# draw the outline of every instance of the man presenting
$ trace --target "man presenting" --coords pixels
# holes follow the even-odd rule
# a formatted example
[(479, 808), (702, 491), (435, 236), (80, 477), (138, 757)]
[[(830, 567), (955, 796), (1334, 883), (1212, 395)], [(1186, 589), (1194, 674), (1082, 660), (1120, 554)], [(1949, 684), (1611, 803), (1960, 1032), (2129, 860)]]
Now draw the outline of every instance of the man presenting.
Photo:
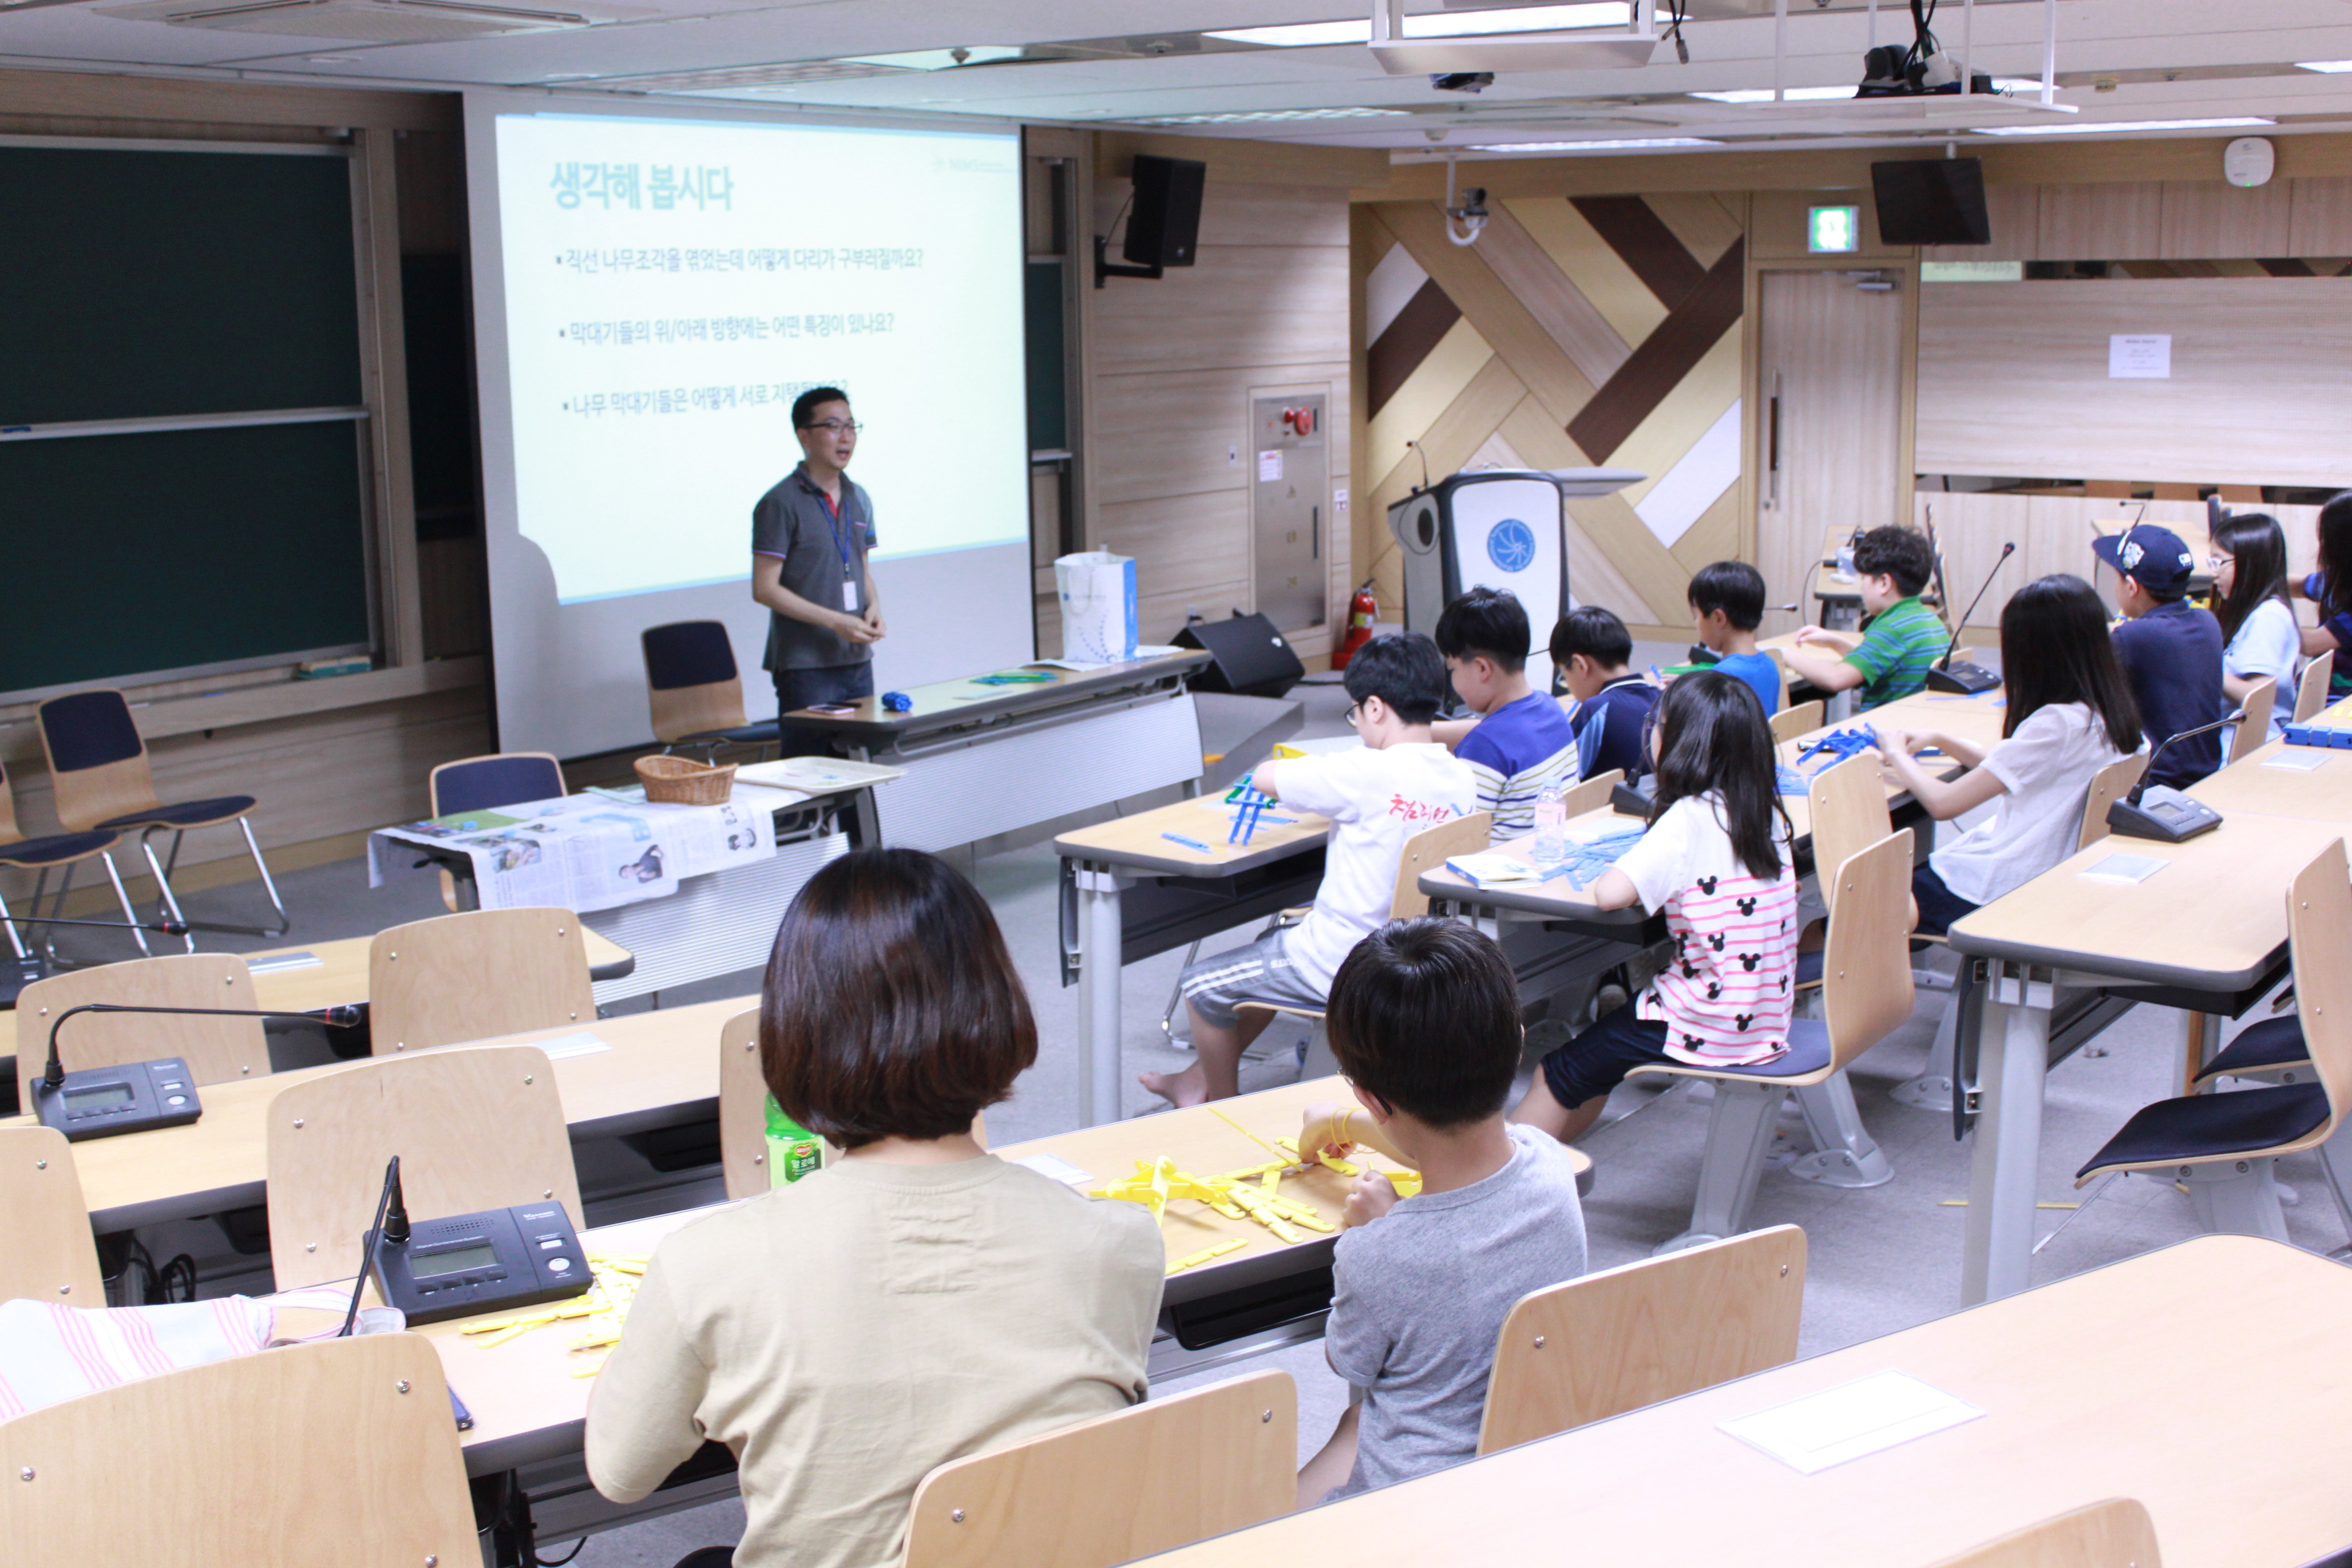
[(797, 468), (758, 500), (753, 512), (751, 596), (773, 614), (763, 665), (772, 675), (781, 713), (871, 696), (874, 691), (870, 646), (887, 635), (866, 558), (877, 543), (870, 497), (844, 473), (859, 432), (844, 390), (818, 386), (800, 395), (791, 410), (794, 431), (805, 457)]

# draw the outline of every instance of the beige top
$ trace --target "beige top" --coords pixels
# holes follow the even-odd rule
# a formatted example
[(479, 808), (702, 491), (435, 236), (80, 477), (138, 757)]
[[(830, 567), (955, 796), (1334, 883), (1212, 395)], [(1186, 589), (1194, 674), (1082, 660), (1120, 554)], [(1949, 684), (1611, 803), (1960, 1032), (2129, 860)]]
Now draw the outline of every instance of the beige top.
[(1150, 1211), (1130, 1203), (1090, 1200), (1038, 1173), (992, 1156), (948, 1165), (920, 1166), (849, 1160), (683, 1228), (662, 1241), (635, 1298), (622, 1342), (600, 1374), (586, 1418), (585, 1448), (590, 1478), (608, 1499), (643, 1499), (707, 1436), (736, 1453), (748, 1526), (734, 1558), (740, 1568), (880, 1568), (899, 1559), (914, 1489), (937, 1465), (1141, 1401), (1165, 1262)]

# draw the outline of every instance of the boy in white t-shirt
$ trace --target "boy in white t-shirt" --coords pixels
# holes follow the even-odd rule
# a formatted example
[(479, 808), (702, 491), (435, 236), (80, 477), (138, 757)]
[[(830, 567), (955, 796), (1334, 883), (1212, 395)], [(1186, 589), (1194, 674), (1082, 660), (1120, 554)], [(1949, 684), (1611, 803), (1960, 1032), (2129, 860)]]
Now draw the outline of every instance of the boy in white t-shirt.
[(1412, 835), (1477, 809), (1477, 791), (1471, 769), (1432, 739), (1430, 726), (1448, 694), (1448, 672), (1433, 641), (1419, 633), (1375, 637), (1349, 659), (1345, 677), (1351, 721), (1365, 749), (1261, 763), (1253, 775), (1256, 788), (1283, 804), (1331, 819), (1325, 875), (1309, 914), (1297, 926), (1269, 933), (1248, 946), (1202, 959), (1185, 969), (1179, 983), (1191, 1016), (1195, 1062), (1178, 1074), (1140, 1074), (1143, 1087), (1181, 1107), (1236, 1094), (1240, 1055), (1271, 1018), (1266, 1011), (1238, 1012), (1236, 1004), (1251, 999), (1322, 1008), (1339, 967), (1360, 940), (1389, 920), (1403, 845)]

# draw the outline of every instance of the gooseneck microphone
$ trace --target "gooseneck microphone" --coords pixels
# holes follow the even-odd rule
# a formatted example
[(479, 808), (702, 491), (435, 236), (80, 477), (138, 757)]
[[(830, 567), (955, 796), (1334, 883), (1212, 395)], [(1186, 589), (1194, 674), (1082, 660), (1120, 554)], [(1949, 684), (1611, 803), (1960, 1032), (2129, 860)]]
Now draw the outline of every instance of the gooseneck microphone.
[(49, 1032), (47, 1066), (41, 1083), (44, 1089), (52, 1093), (63, 1087), (67, 1076), (58, 1050), (58, 1037), (67, 1020), (84, 1013), (104, 1013), (173, 1016), (216, 1016), (274, 1018), (319, 1023), (343, 1028), (359, 1023), (362, 1010), (355, 1005), (339, 1005), (302, 1011), (203, 1008), (92, 1003), (68, 1008), (54, 1021)]
[(1940, 692), (1972, 695), (1994, 689), (2000, 684), (2000, 676), (1969, 661), (1955, 666), (1952, 661), (1968, 621), (1989, 591), (2002, 566), (2017, 548), (2015, 542), (2008, 541), (1974, 599), (1954, 624), (1951, 638), (1945, 656), (1930, 669), (1925, 680), (1927, 689)]

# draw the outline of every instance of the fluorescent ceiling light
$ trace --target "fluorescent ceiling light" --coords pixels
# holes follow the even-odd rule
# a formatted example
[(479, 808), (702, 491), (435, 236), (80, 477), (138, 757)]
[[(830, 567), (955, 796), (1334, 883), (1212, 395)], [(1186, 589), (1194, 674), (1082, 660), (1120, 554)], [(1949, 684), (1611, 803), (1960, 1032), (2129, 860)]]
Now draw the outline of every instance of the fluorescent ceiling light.
[(2352, 59), (2343, 60), (2314, 61), (2295, 62), (2296, 68), (2323, 73), (2335, 74), (2352, 72)]
[[(1694, 91), (1688, 96), (1729, 104), (1743, 104), (1773, 101), (1774, 94), (1771, 89), (1748, 89), (1715, 91)], [(1856, 90), (1853, 86), (1788, 88), (1783, 96), (1786, 101), (1853, 99)]]
[(1128, 117), (1132, 123), (1160, 125), (1195, 125), (1315, 121), (1410, 115), (1410, 110), (1364, 107), (1339, 107), (1320, 109), (1234, 111), (1182, 115)]
[[(1632, 26), (1632, 6), (1623, 0), (1596, 0), (1592, 3), (1407, 16), (1402, 36), (1408, 39), (1478, 36)], [(1361, 19), (1212, 31), (1203, 37), (1271, 47), (1312, 47), (1370, 43), (1370, 22)]]
[(1513, 143), (1474, 144), (1468, 150), (1493, 153), (1576, 152), (1691, 147), (1713, 147), (1725, 145), (1721, 141), (1686, 137), (1651, 138), (1611, 140), (1538, 142)]
[(940, 49), (845, 58), (839, 63), (875, 65), (918, 70), (946, 69), (967, 64), (983, 64), (1023, 58), (1024, 50), (1019, 46), (982, 46), (970, 47), (960, 50)]
[(2000, 136), (2073, 134), (2126, 132), (2221, 129), (2275, 125), (2276, 121), (2269, 118), (2251, 116), (2158, 121), (2042, 123), (1975, 128), (1970, 133)]

